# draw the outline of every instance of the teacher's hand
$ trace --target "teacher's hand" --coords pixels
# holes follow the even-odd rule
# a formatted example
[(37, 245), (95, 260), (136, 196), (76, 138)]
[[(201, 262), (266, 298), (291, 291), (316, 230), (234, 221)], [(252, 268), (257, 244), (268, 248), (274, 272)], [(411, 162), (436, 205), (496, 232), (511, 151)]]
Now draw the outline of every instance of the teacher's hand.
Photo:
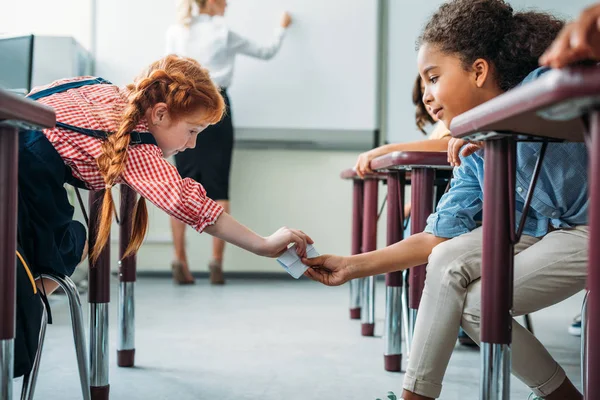
[(290, 26), (292, 22), (292, 20), (291, 16), (288, 12), (284, 12), (281, 18), (281, 22), (280, 23), (281, 27), (286, 28)]

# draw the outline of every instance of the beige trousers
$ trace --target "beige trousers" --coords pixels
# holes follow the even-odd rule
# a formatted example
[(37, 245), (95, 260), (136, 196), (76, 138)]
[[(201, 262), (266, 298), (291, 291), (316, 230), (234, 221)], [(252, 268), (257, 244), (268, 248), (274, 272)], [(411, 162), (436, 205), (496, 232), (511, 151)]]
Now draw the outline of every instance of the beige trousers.
[[(468, 335), (479, 343), (481, 288), (482, 228), (449, 240), (435, 247), (429, 258), (426, 282), (417, 318), (411, 351), (403, 387), (407, 390), (428, 397), (437, 398), (440, 394), (444, 375), (461, 325)], [(585, 285), (588, 253), (588, 229), (586, 225), (574, 228), (552, 231), (541, 239), (523, 235), (520, 242), (515, 247), (514, 272), (514, 315), (518, 316), (534, 312), (562, 301), (583, 289)], [(536, 338), (518, 323), (513, 320), (512, 343), (512, 372), (539, 396), (546, 396), (558, 388), (565, 379), (565, 372)]]

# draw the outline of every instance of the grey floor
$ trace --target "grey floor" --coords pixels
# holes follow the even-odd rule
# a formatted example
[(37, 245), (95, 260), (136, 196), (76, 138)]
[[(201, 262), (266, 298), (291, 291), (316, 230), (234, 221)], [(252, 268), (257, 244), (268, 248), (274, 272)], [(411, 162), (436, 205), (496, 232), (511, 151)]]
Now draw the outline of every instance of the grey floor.
[[(370, 338), (360, 337), (360, 322), (349, 320), (347, 309), (348, 287), (329, 288), (303, 280), (231, 280), (223, 287), (212, 287), (203, 280), (190, 287), (175, 287), (169, 279), (139, 279), (136, 289), (137, 310), (136, 368), (126, 369), (116, 367), (116, 319), (117, 281), (112, 281), (112, 294), (110, 342), (110, 383), (111, 399), (147, 399), (274, 400), (343, 399), (374, 400), (391, 390), (400, 393), (403, 374), (384, 372), (383, 367), (383, 343), (380, 337)], [(51, 399), (81, 399), (65, 298), (55, 296), (52, 301), (55, 323), (49, 327), (36, 394), (36, 398)], [(534, 315), (533, 320), (537, 335), (564, 367), (574, 381), (579, 382), (578, 352), (579, 339), (567, 334), (566, 328), (580, 307), (582, 298), (580, 294), (564, 302)], [(479, 352), (457, 346), (447, 373), (441, 399), (478, 399)], [(384, 312), (383, 284), (378, 281), (376, 335), (382, 334)], [(527, 399), (529, 392), (523, 384), (514, 378), (511, 384), (512, 399)], [(87, 321), (87, 299), (83, 298), (84, 306)], [(15, 395), (21, 389), (15, 386)]]

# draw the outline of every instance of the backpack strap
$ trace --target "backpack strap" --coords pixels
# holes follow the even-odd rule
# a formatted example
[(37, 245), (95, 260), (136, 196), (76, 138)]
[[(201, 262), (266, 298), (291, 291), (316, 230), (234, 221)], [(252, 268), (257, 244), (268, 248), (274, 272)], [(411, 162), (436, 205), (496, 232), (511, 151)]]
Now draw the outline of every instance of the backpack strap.
[(89, 220), (86, 209), (84, 204), (80, 193), (78, 188), (75, 186), (73, 186), (75, 190), (78, 200), (81, 210), (83, 214), (84, 219), (86, 223), (86, 225), (89, 229)]
[(38, 293), (37, 292), (37, 286), (36, 286), (34, 278), (28, 265), (18, 250), (16, 250), (16, 254), (19, 259), (20, 260), (31, 283), (34, 294)]
[[(95, 78), (65, 83), (30, 94), (27, 97), (33, 100), (38, 100), (42, 98), (50, 96), (57, 93), (61, 93), (71, 89), (79, 88), (84, 86), (102, 84), (107, 84), (111, 85), (112, 83), (99, 77)], [(87, 136), (94, 137), (105, 141), (111, 133), (100, 130), (96, 130), (79, 127), (56, 121), (56, 125), (57, 127), (77, 132)], [(132, 131), (130, 134), (130, 145), (147, 144), (158, 145), (153, 135), (149, 132), (142, 132)]]
[(52, 316), (51, 308), (46, 295), (44, 286), (41, 280), (42, 288), (44, 289), (44, 293), (39, 292), (35, 283), (35, 280), (31, 271), (27, 263), (24, 258), (21, 254), (19, 250), (16, 250), (16, 254), (20, 261), (27, 275), (32, 286), (33, 291), (34, 295), (39, 293), (41, 301), (42, 301), (46, 310), (48, 320), (47, 320), (49, 324), (52, 324), (53, 319)]
[(38, 291), (33, 274), (30, 268), (22, 254), (21, 253), (20, 246), (18, 243), (18, 247), (16, 251), (16, 255), (19, 259), (25, 271), (32, 286), (33, 292), (35, 294), (39, 294), (40, 298), (43, 303), (46, 310), (47, 315), (49, 324), (52, 324), (53, 319), (50, 305), (48, 301), (43, 282), (43, 280), (40, 281), (42, 286), (42, 292)]
[(104, 84), (112, 84), (112, 83), (101, 78), (97, 77), (96, 78), (76, 81), (62, 84), (38, 91), (38, 92), (28, 94), (27, 97), (33, 100), (37, 100), (41, 98), (50, 96), (57, 93), (61, 93), (71, 89), (74, 89), (89, 85)]
[[(76, 193), (81, 210), (85, 221), (88, 228), (88, 230), (90, 225), (89, 222), (89, 218), (84, 204), (78, 187), (77, 186), (73, 186), (74, 189)], [(118, 225), (122, 224), (121, 223), (117, 212), (116, 210), (114, 211), (115, 215), (115, 219)]]
[[(60, 122), (56, 122), (56, 126), (65, 129), (77, 132), (82, 134), (88, 136), (104, 140), (108, 138), (109, 133), (99, 130), (94, 130), (75, 126), (67, 124)], [(144, 132), (132, 131), (130, 134), (130, 145), (147, 144), (158, 145), (153, 135), (149, 132)]]

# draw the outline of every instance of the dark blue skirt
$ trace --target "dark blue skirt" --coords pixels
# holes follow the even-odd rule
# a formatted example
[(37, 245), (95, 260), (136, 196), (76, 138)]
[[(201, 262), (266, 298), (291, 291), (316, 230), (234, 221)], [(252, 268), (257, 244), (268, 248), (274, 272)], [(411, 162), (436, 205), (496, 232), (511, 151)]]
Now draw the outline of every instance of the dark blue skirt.
[(19, 135), (18, 228), (18, 240), (35, 273), (52, 272), (70, 276), (81, 260), (87, 237), (85, 227), (80, 222), (73, 220), (74, 209), (69, 200), (64, 184), (73, 180), (70, 168), (66, 165), (56, 150), (41, 131), (22, 131)]

